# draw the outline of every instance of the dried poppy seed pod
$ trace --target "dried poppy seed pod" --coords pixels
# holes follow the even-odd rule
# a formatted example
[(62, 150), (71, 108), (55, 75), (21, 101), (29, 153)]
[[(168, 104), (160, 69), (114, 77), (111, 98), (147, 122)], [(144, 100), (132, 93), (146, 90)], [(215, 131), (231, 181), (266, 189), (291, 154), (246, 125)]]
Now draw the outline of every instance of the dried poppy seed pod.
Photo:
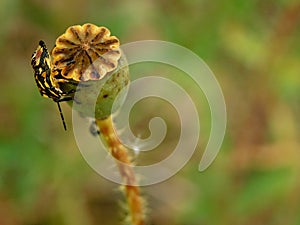
[[(129, 72), (125, 57), (119, 48), (119, 40), (114, 36), (110, 36), (110, 31), (104, 27), (98, 27), (92, 24), (85, 24), (82, 26), (77, 25), (68, 28), (64, 34), (57, 38), (55, 46), (51, 52), (52, 60), (52, 72), (53, 76), (59, 85), (61, 90), (65, 92), (70, 92), (75, 91), (78, 86), (74, 101), (78, 104), (74, 104), (76, 110), (80, 112), (83, 116), (94, 117), (97, 119), (105, 119), (111, 114), (112, 106), (119, 92), (129, 84)], [(91, 112), (90, 108), (95, 105), (95, 110)], [(121, 104), (120, 100), (117, 104)], [(63, 80), (66, 82), (61, 82)]]

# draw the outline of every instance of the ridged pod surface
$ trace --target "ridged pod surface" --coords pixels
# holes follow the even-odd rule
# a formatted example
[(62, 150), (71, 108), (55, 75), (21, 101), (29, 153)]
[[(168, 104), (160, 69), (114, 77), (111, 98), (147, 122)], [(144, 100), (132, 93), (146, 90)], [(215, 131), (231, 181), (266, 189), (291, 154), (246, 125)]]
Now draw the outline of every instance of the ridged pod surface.
[[(61, 90), (65, 92), (69, 92), (78, 87), (75, 101), (76, 109), (84, 116), (92, 117), (98, 119), (106, 119), (111, 113), (112, 106), (115, 99), (119, 92), (129, 84), (129, 73), (126, 59), (119, 47), (120, 43), (118, 39), (114, 36), (110, 36), (110, 31), (106, 28), (87, 23), (81, 26), (77, 25), (69, 27), (66, 32), (57, 38), (56, 43), (51, 52), (51, 61), (52, 75)], [(90, 112), (89, 108), (95, 104), (95, 114)], [(69, 82), (62, 82), (65, 80)]]

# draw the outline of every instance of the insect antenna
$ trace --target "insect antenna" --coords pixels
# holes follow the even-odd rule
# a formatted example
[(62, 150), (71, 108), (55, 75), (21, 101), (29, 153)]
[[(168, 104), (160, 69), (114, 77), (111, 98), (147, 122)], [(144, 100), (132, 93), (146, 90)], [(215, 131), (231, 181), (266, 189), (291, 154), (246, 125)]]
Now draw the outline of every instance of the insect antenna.
[(61, 118), (64, 128), (65, 132), (67, 130), (66, 125), (62, 111), (60, 105), (58, 101), (57, 103), (58, 107)]

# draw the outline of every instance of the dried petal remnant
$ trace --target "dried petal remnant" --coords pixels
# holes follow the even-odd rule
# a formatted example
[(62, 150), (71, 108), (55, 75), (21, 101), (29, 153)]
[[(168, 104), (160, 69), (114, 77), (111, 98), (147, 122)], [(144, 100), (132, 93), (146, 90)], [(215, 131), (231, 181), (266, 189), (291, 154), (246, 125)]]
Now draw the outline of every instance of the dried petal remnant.
[[(83, 26), (77, 25), (68, 28), (64, 34), (57, 38), (56, 44), (51, 53), (52, 59), (53, 71), (60, 71), (60, 74), (65, 78), (77, 81), (81, 81), (98, 80), (105, 76), (108, 73), (114, 70), (118, 67), (118, 62), (121, 56), (121, 52), (119, 49), (119, 40), (114, 36), (110, 36), (110, 31), (104, 27), (98, 27), (92, 24), (84, 24)], [(92, 69), (88, 67), (94, 63)]]

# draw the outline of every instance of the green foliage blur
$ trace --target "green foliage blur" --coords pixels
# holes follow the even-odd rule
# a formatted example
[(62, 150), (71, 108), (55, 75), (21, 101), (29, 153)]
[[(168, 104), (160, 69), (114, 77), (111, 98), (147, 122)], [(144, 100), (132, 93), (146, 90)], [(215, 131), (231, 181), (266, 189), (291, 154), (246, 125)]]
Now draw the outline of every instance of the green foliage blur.
[[(117, 185), (101, 177), (89, 167), (80, 154), (72, 132), (71, 109), (66, 103), (62, 105), (68, 128), (67, 133), (63, 129), (56, 106), (52, 101), (41, 97), (36, 87), (30, 62), (31, 56), (41, 38), (51, 48), (56, 40), (69, 26), (88, 22), (108, 27), (123, 43), (146, 39), (156, 39), (174, 42), (190, 49), (201, 57), (213, 71), (223, 90), (227, 106), (228, 118), (227, 133), (221, 150), (213, 165), (200, 174), (198, 165), (209, 135), (209, 111), (205, 98), (196, 92), (192, 94), (201, 113), (201, 135), (199, 147), (190, 161), (177, 175), (162, 183), (142, 188), (148, 203), (149, 224), (180, 225), (253, 225), (277, 225), (281, 224), (300, 225), (300, 121), (300, 4), (298, 0), (250, 1), (239, 0), (219, 1), (198, 0), (154, 1), (125, 0), (121, 1), (73, 0), (0, 0), (0, 80), (0, 225), (72, 225), (121, 224), (123, 197)], [(157, 107), (143, 117), (132, 121), (138, 133), (146, 129), (150, 116), (163, 115), (164, 109), (160, 102), (155, 102)], [(177, 129), (171, 127), (169, 137), (162, 147), (168, 153), (172, 152), (172, 137), (178, 135)], [(161, 159), (161, 150), (151, 153), (151, 159)], [(142, 107), (136, 107), (132, 114), (137, 116), (144, 112)], [(148, 161), (149, 157), (141, 155), (141, 161)]]

